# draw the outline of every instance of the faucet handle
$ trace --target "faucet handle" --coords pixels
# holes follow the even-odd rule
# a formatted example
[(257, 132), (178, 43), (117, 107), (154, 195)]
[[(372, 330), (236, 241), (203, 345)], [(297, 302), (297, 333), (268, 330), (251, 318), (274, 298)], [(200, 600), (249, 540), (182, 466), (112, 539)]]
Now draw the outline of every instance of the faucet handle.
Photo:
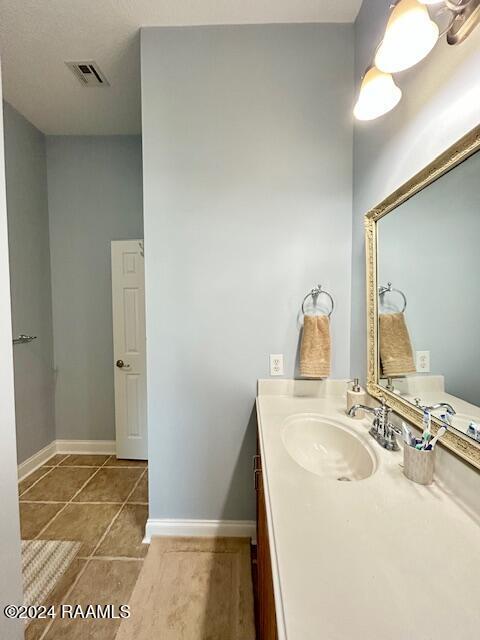
[(388, 450), (395, 451), (399, 451), (399, 446), (396, 439), (396, 436), (402, 436), (402, 430), (398, 427), (389, 421), (387, 421), (384, 432), (384, 436), (382, 446)]
[(378, 407), (379, 413), (379, 414), (385, 416), (386, 419), (390, 414), (392, 412), (392, 408), (387, 405), (385, 398), (381, 398), (381, 405), (382, 406)]
[(388, 422), (388, 425), (387, 425), (390, 430), (398, 436), (402, 436), (403, 434), (402, 429), (396, 425), (390, 422)]

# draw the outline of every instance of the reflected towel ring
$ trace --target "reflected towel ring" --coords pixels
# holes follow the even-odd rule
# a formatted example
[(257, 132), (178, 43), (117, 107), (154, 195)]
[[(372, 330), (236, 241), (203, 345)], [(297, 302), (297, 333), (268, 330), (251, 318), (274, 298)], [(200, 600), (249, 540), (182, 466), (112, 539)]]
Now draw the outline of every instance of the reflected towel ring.
[(391, 282), (387, 282), (387, 286), (379, 286), (379, 297), (385, 295), (383, 294), (394, 292), (392, 293), (397, 293), (402, 297), (403, 301), (403, 308), (400, 313), (404, 313), (406, 309), (407, 305), (407, 300), (405, 295), (402, 291), (397, 289), (393, 287)]
[(305, 315), (305, 310), (304, 306), (307, 299), (311, 296), (315, 304), (320, 294), (326, 295), (330, 300), (331, 306), (331, 311), (327, 314), (329, 319), (333, 313), (334, 307), (334, 301), (332, 295), (322, 288), (322, 285), (319, 284), (308, 293), (305, 297), (302, 302), (301, 308), (302, 310), (302, 314)]

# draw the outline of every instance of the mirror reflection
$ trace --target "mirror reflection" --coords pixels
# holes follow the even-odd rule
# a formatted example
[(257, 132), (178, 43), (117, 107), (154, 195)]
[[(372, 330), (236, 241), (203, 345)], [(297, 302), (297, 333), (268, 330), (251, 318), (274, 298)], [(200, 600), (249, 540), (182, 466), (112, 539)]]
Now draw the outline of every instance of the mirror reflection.
[(431, 408), (432, 415), (440, 418), (468, 437), (480, 442), (480, 301), (478, 280), (480, 271), (479, 245), (480, 237), (480, 152), (470, 157), (378, 221), (378, 320), (380, 384), (418, 406)]

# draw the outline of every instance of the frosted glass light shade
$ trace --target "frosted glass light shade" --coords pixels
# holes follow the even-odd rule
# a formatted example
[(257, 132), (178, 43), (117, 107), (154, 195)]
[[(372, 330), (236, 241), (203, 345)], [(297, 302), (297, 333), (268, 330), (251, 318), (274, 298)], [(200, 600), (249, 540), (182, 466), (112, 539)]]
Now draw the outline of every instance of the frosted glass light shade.
[(395, 107), (400, 100), (402, 93), (400, 89), (395, 83), (391, 75), (383, 72), (373, 66), (367, 71), (362, 82), (358, 99), (354, 109), (354, 116), (359, 120), (372, 120), (386, 113)]
[(439, 3), (445, 1), (443, 0), (420, 0), (421, 3), (426, 5), (430, 5), (439, 4)]
[(393, 73), (401, 71), (414, 65), (424, 58), (433, 48), (439, 38), (439, 27), (431, 20), (426, 6), (417, 0), (400, 0), (391, 13), (383, 40), (376, 53), (375, 64), (382, 72)]

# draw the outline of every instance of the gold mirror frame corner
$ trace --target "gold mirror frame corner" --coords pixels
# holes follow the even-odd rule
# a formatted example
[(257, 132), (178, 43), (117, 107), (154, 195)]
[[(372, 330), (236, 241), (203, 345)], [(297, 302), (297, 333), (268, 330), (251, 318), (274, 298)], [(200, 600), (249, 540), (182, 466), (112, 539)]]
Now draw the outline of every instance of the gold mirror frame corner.
[[(480, 124), (464, 136), (366, 214), (365, 221), (367, 313), (367, 392), (378, 400), (384, 400), (393, 411), (404, 419), (418, 427), (422, 427), (422, 411), (404, 399), (382, 387), (379, 383), (378, 335), (377, 312), (377, 224), (379, 220), (410, 198), (475, 153), (480, 150)], [(447, 431), (440, 443), (459, 457), (480, 470), (480, 445), (455, 431)], [(434, 418), (434, 432), (443, 424)]]

